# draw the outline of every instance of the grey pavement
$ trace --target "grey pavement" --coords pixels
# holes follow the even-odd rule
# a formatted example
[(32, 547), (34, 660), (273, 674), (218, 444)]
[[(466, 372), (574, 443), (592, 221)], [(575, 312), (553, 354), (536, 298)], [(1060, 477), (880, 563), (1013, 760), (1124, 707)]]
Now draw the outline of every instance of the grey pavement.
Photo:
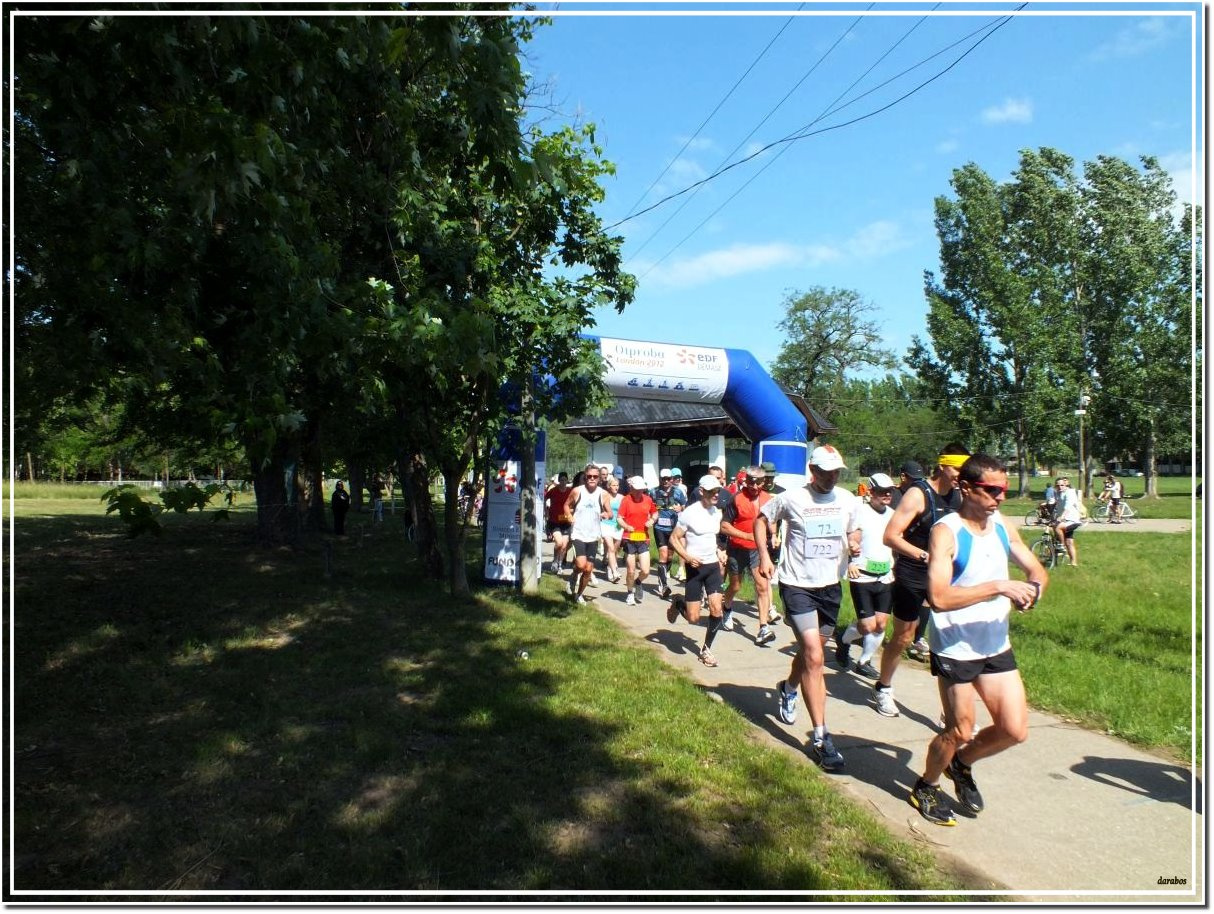
[[(831, 775), (820, 772), (801, 752), (811, 726), (802, 703), (795, 726), (782, 723), (777, 714), (775, 685), (788, 676), (793, 651), (791, 630), (783, 621), (775, 626), (779, 639), (761, 648), (754, 643), (758, 615), (752, 606), (735, 601), (735, 630), (719, 632), (712, 648), (721, 665), (708, 669), (696, 659), (705, 626), (665, 622), (666, 603), (649, 588), (640, 606), (626, 606), (624, 584), (611, 585), (597, 574), (597, 586), (586, 589), (594, 604), (674, 667), (682, 669), (710, 695), (731, 705), (770, 741), (805, 760), (808, 776), (825, 776), (884, 823), (892, 834), (932, 847), (945, 866), (968, 873), (976, 891), (1005, 893), (1007, 902), (1194, 904), (1204, 902), (1205, 826), (1201, 808), (1202, 783), (1190, 767), (1041, 712), (1031, 711), (1029, 740), (975, 765), (974, 774), (988, 807), (976, 818), (959, 818), (955, 828), (927, 823), (905, 798), (923, 766), (927, 746), (937, 731), (940, 707), (935, 681), (924, 664), (904, 658), (894, 681), (899, 718), (878, 716), (871, 702), (872, 681), (833, 667), (833, 641), (827, 650), (827, 724), (846, 761), (846, 773)], [(979, 725), (990, 722), (979, 702)], [(941, 787), (952, 797), (951, 782), (944, 780)]]

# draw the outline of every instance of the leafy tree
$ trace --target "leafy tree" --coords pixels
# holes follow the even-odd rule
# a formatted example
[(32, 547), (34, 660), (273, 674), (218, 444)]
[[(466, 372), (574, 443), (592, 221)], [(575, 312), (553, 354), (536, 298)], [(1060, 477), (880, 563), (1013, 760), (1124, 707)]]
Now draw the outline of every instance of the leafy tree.
[(783, 303), (785, 316), (778, 326), (783, 332), (785, 341), (771, 369), (773, 379), (790, 391), (800, 394), (827, 418), (835, 419), (848, 374), (875, 369), (890, 369), (894, 367), (894, 353), (880, 345), (883, 337), (880, 327), (869, 317), (876, 312), (874, 306), (864, 301), (856, 291), (815, 287), (804, 293), (789, 292)]
[(857, 473), (887, 472), (897, 477), (896, 469), (906, 459), (917, 459), (929, 464), (941, 445), (955, 436), (954, 426), (938, 393), (912, 376), (890, 374), (879, 380), (850, 379), (846, 382), (835, 420), (840, 430), (831, 438)]

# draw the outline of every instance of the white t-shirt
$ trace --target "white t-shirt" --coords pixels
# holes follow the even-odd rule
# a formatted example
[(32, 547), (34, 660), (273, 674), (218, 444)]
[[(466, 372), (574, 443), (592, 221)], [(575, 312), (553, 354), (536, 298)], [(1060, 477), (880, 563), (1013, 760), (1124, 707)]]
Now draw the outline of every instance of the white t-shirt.
[(870, 582), (891, 583), (894, 577), (892, 569), (893, 555), (891, 547), (885, 545), (883, 539), (886, 528), (894, 512), (887, 506), (883, 512), (878, 513), (866, 502), (857, 498), (856, 527), (861, 531), (860, 556), (851, 558), (851, 564), (858, 565), (862, 573), (860, 577), (854, 580), (860, 583)]
[(689, 555), (705, 563), (717, 561), (717, 540), (723, 513), (714, 505), (707, 508), (698, 500), (693, 504), (688, 506), (679, 514), (676, 526), (684, 531), (685, 549)]
[[(1008, 621), (1012, 602), (1005, 596), (997, 596), (988, 600), (947, 612), (932, 612), (929, 633), (929, 642), (932, 652), (959, 660), (974, 660), (991, 657), (1010, 649)], [(936, 526), (944, 525), (953, 532), (955, 542), (952, 583), (958, 586), (971, 586), (995, 580), (1005, 580), (1009, 577), (1008, 554), (1009, 533), (1001, 514), (992, 515), (985, 533), (976, 533), (965, 525), (960, 515), (953, 512), (937, 521)]]
[(1059, 499), (1058, 518), (1060, 522), (1065, 524), (1074, 523), (1080, 523), (1082, 519), (1079, 508), (1079, 498), (1075, 490), (1068, 487), (1061, 492)]
[(771, 525), (787, 520), (779, 577), (781, 583), (804, 588), (819, 588), (837, 583), (845, 575), (849, 554), (846, 535), (856, 528), (856, 495), (835, 485), (829, 493), (820, 494), (807, 485), (775, 494), (760, 510)]

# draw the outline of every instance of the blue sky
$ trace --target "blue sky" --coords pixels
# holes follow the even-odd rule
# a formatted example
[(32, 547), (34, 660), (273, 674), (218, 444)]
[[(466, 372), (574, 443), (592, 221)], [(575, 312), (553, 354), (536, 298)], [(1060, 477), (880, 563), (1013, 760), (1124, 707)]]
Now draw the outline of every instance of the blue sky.
[[(532, 112), (548, 128), (565, 121), (596, 124), (597, 139), (619, 171), (606, 181), (602, 217), (612, 224), (763, 146), (813, 125), (816, 130), (894, 105), (857, 123), (769, 150), (691, 193), (620, 224), (628, 268), (640, 279), (636, 300), (622, 316), (601, 309), (595, 331), (603, 335), (749, 350), (768, 366), (779, 351), (785, 293), (820, 286), (854, 289), (873, 306), (889, 347), (902, 356), (915, 334), (926, 335), (923, 270), (936, 271), (938, 247), (932, 220), (934, 198), (948, 193), (952, 170), (973, 161), (999, 181), (1009, 179), (1022, 148), (1055, 147), (1081, 163), (1101, 155), (1154, 155), (1174, 177), (1183, 199), (1192, 199), (1193, 147), (1200, 166), (1204, 125), (1193, 117), (1205, 105), (1194, 77), (1194, 36), (1200, 47), (1201, 5), (1169, 3), (1030, 4), (999, 29), (964, 37), (996, 22), (1019, 4), (899, 3), (860, 4), (796, 3), (673, 3), (657, 5), (561, 2), (537, 5), (555, 18), (527, 47), (525, 67), (546, 90), (547, 109)], [(944, 73), (978, 37), (990, 36)]]

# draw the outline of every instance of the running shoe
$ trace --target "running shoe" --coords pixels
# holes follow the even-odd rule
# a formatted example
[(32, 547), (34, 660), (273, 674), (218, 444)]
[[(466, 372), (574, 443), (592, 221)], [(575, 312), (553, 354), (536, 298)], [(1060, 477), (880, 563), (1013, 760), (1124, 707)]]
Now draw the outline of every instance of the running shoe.
[(643, 589), (641, 583), (637, 582), (634, 586), (634, 598), (637, 605), (641, 604), (643, 601)]
[(779, 717), (785, 724), (795, 724), (797, 713), (797, 693), (785, 691), (786, 681), (780, 681), (777, 686), (777, 693), (779, 708)]
[(568, 582), (567, 587), (567, 593), (571, 596), (576, 593), (576, 589), (575, 578), (571, 577)]
[(811, 742), (806, 748), (806, 752), (810, 759), (822, 769), (829, 772), (836, 772), (842, 770), (844, 766), (844, 758), (835, 747), (828, 733), (820, 740)]
[(560, 566), (558, 562), (553, 561), (550, 566), (550, 570), (552, 574), (559, 574), (560, 570)]
[(734, 629), (733, 612), (732, 607), (724, 611), (721, 623), (721, 629), (725, 631), (731, 631)]
[(700, 662), (709, 667), (716, 667), (720, 664), (707, 646), (703, 646), (699, 654), (698, 658)]
[(878, 679), (880, 675), (879, 670), (874, 667), (869, 660), (857, 665), (855, 669), (856, 673), (867, 678), (874, 679)]
[(944, 775), (953, 781), (955, 793), (958, 801), (963, 807), (972, 813), (976, 814), (984, 810), (984, 802), (973, 778), (971, 768), (961, 763), (955, 754), (950, 764), (944, 771)]
[(774, 607), (769, 610), (769, 624), (773, 625), (778, 623), (782, 620), (782, 616)]
[(837, 666), (842, 670), (846, 671), (850, 666), (850, 646), (844, 642), (840, 636), (836, 636), (836, 641), (835, 658)]
[(574, 599), (577, 604), (588, 604), (592, 601), (584, 595), (580, 594)]
[(896, 717), (900, 714), (894, 699), (894, 695), (892, 687), (882, 689), (879, 682), (874, 684), (874, 699), (877, 712), (883, 716), (890, 717)]
[(923, 639), (917, 639), (907, 650), (907, 654), (909, 658), (924, 662), (928, 660), (930, 649), (927, 641)]
[(942, 826), (956, 826), (956, 820), (949, 802), (937, 786), (929, 785), (919, 778), (908, 797), (909, 803), (918, 810), (923, 817), (929, 821)]
[(675, 597), (668, 608), (666, 615), (669, 624), (675, 624), (677, 620), (685, 612), (685, 600), (681, 597)]
[(755, 640), (757, 645), (764, 645), (777, 639), (775, 634), (768, 625), (761, 625)]
[(625, 604), (629, 606), (636, 606), (636, 600), (634, 594), (630, 591), (625, 598)]
[(664, 599), (670, 599), (673, 593), (672, 589), (668, 585), (662, 589), (660, 596)]

